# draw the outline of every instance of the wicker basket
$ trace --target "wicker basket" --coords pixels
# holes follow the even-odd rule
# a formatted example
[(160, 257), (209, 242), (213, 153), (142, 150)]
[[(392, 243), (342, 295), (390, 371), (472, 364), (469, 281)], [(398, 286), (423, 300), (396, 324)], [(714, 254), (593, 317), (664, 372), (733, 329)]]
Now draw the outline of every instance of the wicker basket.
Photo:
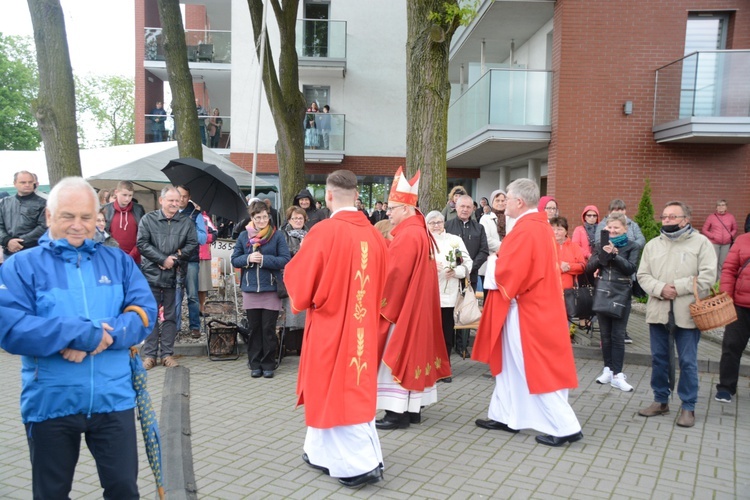
[(697, 278), (694, 282), (694, 294), (696, 301), (689, 306), (691, 316), (697, 327), (700, 331), (706, 331), (727, 325), (737, 320), (737, 315), (732, 298), (725, 291), (717, 294), (712, 290), (709, 298), (702, 300), (698, 297)]

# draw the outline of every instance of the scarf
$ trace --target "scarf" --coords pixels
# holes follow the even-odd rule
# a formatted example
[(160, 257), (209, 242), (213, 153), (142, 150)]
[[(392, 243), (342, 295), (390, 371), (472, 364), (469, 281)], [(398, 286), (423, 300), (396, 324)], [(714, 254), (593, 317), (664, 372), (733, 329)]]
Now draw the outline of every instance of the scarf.
[(683, 235), (689, 232), (692, 232), (692, 227), (689, 223), (681, 229), (675, 231), (669, 232), (664, 230), (662, 226), (661, 233), (671, 240), (675, 240), (679, 238)]
[(584, 223), (584, 228), (586, 232), (590, 247), (592, 251), (595, 247), (595, 236), (597, 224)]
[(504, 211), (496, 210), (493, 207), (492, 211), (497, 217), (496, 221), (497, 229), (500, 240), (504, 238), (506, 234), (506, 224), (505, 215)]
[(258, 250), (259, 247), (268, 243), (275, 233), (275, 229), (270, 223), (264, 228), (260, 230), (256, 229), (252, 221), (246, 226), (246, 228), (248, 235), (248, 240), (246, 247), (254, 252)]
[(627, 246), (628, 242), (627, 233), (625, 233), (614, 237), (610, 237), (610, 242), (617, 248), (622, 248), (626, 246)]

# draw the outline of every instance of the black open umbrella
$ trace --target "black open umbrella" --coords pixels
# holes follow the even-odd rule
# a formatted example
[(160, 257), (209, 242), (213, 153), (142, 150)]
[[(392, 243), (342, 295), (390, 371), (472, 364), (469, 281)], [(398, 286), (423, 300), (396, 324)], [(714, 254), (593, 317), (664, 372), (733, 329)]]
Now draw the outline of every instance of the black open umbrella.
[(193, 158), (181, 158), (170, 161), (162, 170), (173, 184), (185, 186), (190, 190), (192, 201), (198, 205), (209, 214), (223, 217), (235, 222), (241, 220), (246, 214), (247, 204), (235, 180), (229, 175), (216, 166)]

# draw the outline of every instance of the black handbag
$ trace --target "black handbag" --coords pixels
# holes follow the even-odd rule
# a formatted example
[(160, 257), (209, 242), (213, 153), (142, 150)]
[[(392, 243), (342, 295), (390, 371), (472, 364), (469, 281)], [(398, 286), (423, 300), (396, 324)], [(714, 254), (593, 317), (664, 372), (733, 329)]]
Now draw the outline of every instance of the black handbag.
[(623, 319), (628, 304), (631, 299), (631, 283), (629, 279), (612, 279), (611, 270), (606, 278), (601, 276), (596, 285), (593, 303), (593, 312), (618, 319)]
[(274, 273), (275, 278), (278, 297), (282, 299), (288, 298), (288, 293), (287, 289), (283, 280), (283, 271), (279, 271), (278, 273)]
[(592, 310), (594, 297), (594, 288), (589, 286), (579, 286), (576, 284), (574, 288), (565, 289), (564, 294), (567, 316), (570, 318), (576, 318), (583, 319), (590, 318), (593, 314)]

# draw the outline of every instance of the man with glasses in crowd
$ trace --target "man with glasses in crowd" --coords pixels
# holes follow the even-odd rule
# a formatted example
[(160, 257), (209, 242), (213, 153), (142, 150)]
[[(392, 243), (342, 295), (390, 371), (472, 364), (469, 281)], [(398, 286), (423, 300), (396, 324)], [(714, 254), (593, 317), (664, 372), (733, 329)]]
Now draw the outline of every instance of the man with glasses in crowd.
[(670, 332), (674, 335), (679, 360), (680, 376), (676, 391), (682, 402), (682, 408), (676, 423), (682, 427), (692, 427), (695, 422), (695, 406), (698, 394), (697, 350), (700, 334), (690, 314), (689, 306), (693, 301), (693, 284), (697, 282), (698, 294), (706, 296), (716, 280), (716, 255), (710, 241), (691, 226), (690, 221), (691, 212), (687, 205), (679, 201), (671, 201), (666, 204), (661, 215), (662, 226), (660, 236), (648, 242), (644, 249), (637, 274), (639, 283), (648, 295), (646, 321), (649, 325), (652, 360), (651, 386), (654, 393), (654, 402), (649, 406), (640, 410), (638, 415), (650, 417), (669, 413), (668, 401), (670, 396), (669, 379), (670, 366), (669, 355), (670, 345), (669, 340)]

